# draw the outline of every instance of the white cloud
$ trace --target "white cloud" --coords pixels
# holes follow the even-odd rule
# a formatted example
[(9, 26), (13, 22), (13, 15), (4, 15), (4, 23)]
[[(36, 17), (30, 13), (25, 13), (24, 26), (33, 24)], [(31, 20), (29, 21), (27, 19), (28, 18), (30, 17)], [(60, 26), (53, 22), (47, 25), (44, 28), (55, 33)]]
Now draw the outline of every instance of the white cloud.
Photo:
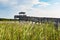
[(13, 7), (16, 6), (17, 6), (18, 2), (16, 1), (12, 1), (8, 4)]
[(39, 0), (32, 0), (32, 4), (38, 4), (39, 2)]
[(5, 3), (9, 2), (9, 0), (0, 0), (1, 3)]
[[(30, 1), (30, 3), (28, 4), (19, 5), (13, 8), (13, 9), (18, 10), (14, 12), (17, 13), (20, 11), (24, 11), (27, 12), (27, 15), (34, 16), (47, 17), (59, 17), (60, 15), (59, 16), (60, 11), (58, 10), (59, 8), (55, 6), (60, 6), (56, 4), (58, 3), (52, 4), (50, 4), (46, 2), (38, 2), (38, 0), (34, 0), (36, 1)], [(44, 7), (41, 8), (32, 8), (33, 4), (34, 6), (36, 4), (41, 4), (39, 5)], [(47, 8), (43, 8), (47, 6), (49, 5), (51, 6)], [(54, 9), (54, 7), (55, 7), (55, 8)]]
[(51, 5), (49, 3), (45, 2), (40, 2), (39, 4), (44, 7), (49, 6), (47, 5)]
[(0, 2), (6, 2), (10, 0), (8, 0), (0, 0)]
[[(19, 11), (23, 11), (27, 12), (27, 15), (38, 16), (39, 16), (43, 17), (41, 16), (46, 17), (60, 17), (60, 10), (59, 12), (60, 8), (60, 4), (58, 3), (50, 4), (46, 2), (39, 2), (39, 0), (19, 0), (19, 3), (18, 0), (13, 1), (15, 0), (0, 0), (0, 2), (5, 3), (11, 6), (11, 9), (13, 9), (11, 13), (12, 13), (12, 15), (18, 14)], [(36, 4), (36, 5), (38, 4), (43, 8), (38, 7), (40, 8), (33, 8), (32, 6)], [(49, 6), (51, 7), (46, 7)]]
[[(36, 9), (38, 8), (33, 8), (29, 11), (28, 11), (27, 15), (32, 16), (43, 17), (51, 17), (60, 18), (60, 10), (59, 12), (60, 9), (52, 9), (54, 10), (50, 9), (51, 10), (47, 9), (42, 9), (40, 8)], [(29, 13), (29, 14), (28, 15), (28, 13)]]
[(39, 4), (40, 6), (44, 6), (45, 7), (51, 4), (47, 3), (48, 2), (39, 2), (39, 0), (33, 0), (32, 2), (33, 6), (35, 4)]

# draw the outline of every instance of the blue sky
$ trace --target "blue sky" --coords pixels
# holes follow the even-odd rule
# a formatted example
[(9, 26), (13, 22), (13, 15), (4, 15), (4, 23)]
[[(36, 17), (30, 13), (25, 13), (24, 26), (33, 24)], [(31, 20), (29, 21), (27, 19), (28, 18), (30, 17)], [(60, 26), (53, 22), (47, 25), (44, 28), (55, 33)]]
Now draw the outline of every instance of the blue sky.
[(22, 11), (27, 13), (25, 14), (31, 16), (45, 17), (53, 17), (60, 18), (60, 0), (0, 0), (0, 18), (14, 18), (14, 15), (18, 15), (18, 13)]

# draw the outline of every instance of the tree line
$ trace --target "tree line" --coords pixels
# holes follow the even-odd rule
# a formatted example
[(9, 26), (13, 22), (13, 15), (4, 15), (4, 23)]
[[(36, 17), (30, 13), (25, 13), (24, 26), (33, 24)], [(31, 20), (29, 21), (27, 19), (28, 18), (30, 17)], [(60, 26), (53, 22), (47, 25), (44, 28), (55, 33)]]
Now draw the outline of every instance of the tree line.
[(0, 18), (0, 21), (18, 21), (18, 19), (12, 19)]

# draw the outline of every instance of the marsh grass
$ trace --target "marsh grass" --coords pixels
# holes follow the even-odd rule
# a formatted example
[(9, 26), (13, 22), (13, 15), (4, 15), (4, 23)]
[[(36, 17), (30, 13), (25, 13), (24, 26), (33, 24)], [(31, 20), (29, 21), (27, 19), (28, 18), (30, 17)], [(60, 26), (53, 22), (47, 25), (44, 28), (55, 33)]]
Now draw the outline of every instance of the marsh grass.
[(60, 40), (60, 30), (56, 31), (54, 26), (53, 23), (49, 23), (48, 25), (48, 23), (36, 24), (29, 23), (25, 23), (21, 24), (23, 23), (13, 22), (14, 23), (8, 22), (2, 22), (4, 23), (0, 23), (0, 40)]

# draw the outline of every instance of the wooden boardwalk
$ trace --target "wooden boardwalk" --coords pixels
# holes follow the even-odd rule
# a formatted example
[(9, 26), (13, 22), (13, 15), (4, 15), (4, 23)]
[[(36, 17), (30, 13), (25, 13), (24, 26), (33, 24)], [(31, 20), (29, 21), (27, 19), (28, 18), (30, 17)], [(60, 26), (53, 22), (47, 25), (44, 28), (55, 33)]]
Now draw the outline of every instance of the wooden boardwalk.
[[(56, 18), (44, 17), (34, 17), (25, 15), (25, 12), (20, 12), (19, 15), (15, 15), (14, 18), (14, 19), (18, 18), (20, 23), (20, 21), (28, 21), (38, 23), (47, 23), (45, 22), (50, 23), (50, 22), (54, 23), (55, 28), (58, 29), (58, 23), (60, 23), (60, 18)], [(21, 15), (22, 14), (24, 15)]]

